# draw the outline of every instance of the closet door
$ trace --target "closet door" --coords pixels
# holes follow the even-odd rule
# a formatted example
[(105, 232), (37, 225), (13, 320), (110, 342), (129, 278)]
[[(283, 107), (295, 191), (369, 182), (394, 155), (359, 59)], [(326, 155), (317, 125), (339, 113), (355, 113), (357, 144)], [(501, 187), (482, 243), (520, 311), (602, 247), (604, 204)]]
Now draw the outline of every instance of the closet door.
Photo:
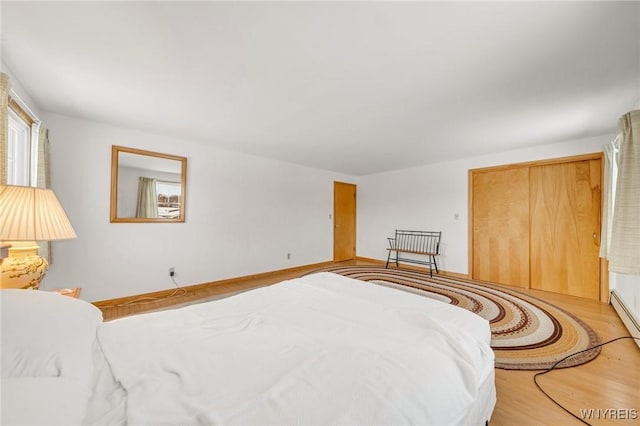
[(472, 200), (471, 223), (472, 235), (472, 278), (521, 287), (529, 289), (529, 169), (525, 167), (507, 167), (488, 170), (474, 170), (471, 174)]
[(530, 207), (531, 213), (530, 248), (531, 252), (530, 275), (531, 288), (555, 292), (598, 300), (600, 288), (600, 266), (599, 255), (601, 204), (601, 158), (563, 163), (536, 166), (530, 167)]
[(355, 259), (356, 255), (356, 185), (352, 184), (334, 181), (334, 262), (338, 262)]

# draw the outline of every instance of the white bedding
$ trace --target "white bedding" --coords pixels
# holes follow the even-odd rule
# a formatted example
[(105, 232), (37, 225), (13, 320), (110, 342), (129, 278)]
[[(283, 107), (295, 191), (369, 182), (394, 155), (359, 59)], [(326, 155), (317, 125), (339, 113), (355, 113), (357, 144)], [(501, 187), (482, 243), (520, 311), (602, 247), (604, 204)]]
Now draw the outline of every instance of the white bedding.
[(53, 293), (33, 290), (1, 289), (0, 294), (0, 346), (1, 350), (0, 425), (79, 425), (87, 412), (87, 403), (92, 394), (94, 357), (102, 354), (96, 343), (96, 330), (102, 322), (102, 313), (94, 306), (84, 301)]
[(126, 416), (129, 425), (262, 424), (363, 424), (428, 424), (433, 425), (482, 424), (489, 419), (495, 403), (494, 366), (488, 323), (480, 317), (460, 308), (409, 293), (364, 282), (329, 273), (319, 273), (208, 303), (193, 305), (185, 308), (130, 317), (105, 323), (98, 328), (98, 340), (115, 378), (126, 391)]

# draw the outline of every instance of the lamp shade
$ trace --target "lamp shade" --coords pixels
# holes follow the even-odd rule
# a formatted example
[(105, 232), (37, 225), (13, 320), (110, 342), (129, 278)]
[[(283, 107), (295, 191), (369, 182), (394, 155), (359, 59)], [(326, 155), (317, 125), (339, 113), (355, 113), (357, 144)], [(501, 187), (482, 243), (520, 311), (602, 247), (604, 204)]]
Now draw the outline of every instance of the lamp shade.
[(0, 241), (45, 241), (71, 239), (77, 236), (53, 190), (22, 186), (0, 185)]

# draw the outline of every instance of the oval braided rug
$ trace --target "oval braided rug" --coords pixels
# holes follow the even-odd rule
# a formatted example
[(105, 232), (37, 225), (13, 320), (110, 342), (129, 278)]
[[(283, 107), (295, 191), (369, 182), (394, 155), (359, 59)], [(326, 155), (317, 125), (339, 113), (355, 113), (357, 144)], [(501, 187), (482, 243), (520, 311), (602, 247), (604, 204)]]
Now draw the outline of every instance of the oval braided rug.
[[(353, 278), (382, 285), (390, 286), (413, 292), (467, 309), (481, 316), (489, 321), (492, 335), (491, 345), (495, 353), (495, 366), (502, 369), (525, 370), (547, 369), (566, 356), (599, 344), (601, 340), (590, 327), (569, 312), (537, 298), (487, 282), (457, 278), (434, 274), (433, 278), (426, 273), (403, 269), (389, 269), (373, 266), (338, 266), (322, 269), (322, 271), (332, 272)], [(601, 348), (596, 348), (561, 362), (556, 368), (564, 368), (579, 365), (590, 361), (599, 355)]]

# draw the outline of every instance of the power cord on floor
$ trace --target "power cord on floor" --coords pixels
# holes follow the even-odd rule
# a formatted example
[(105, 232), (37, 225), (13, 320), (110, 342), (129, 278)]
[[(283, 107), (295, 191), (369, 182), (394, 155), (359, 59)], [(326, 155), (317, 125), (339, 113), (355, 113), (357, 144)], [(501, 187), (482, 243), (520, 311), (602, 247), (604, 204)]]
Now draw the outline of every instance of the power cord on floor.
[(629, 336), (623, 336), (608, 341), (574, 353), (567, 356), (554, 363), (551, 367), (546, 370), (536, 373), (533, 377), (534, 383), (543, 394), (555, 404), (563, 410), (584, 424), (591, 426), (592, 425), (566, 408), (558, 402), (545, 391), (538, 382), (537, 379), (538, 377), (546, 374), (554, 370), (559, 364), (568, 359), (578, 355), (604, 346), (610, 344), (619, 340), (627, 339), (631, 339), (635, 340), (640, 341), (640, 338)]

